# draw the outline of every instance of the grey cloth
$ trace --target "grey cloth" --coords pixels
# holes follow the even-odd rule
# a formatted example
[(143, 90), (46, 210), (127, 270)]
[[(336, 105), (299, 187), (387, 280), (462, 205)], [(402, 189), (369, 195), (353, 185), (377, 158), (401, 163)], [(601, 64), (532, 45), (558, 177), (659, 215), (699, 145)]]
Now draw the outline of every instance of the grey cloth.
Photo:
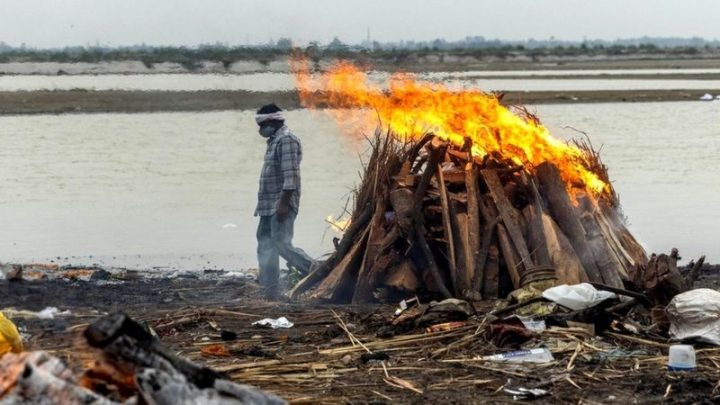
[(304, 274), (309, 272), (312, 260), (303, 250), (292, 245), (292, 241), (296, 216), (296, 212), (290, 211), (284, 221), (280, 222), (275, 215), (261, 216), (257, 231), (258, 246), (257, 251), (259, 267), (259, 282), (265, 289), (267, 296), (275, 296), (278, 292), (279, 270), (279, 257), (284, 258), (288, 264)]
[(300, 140), (284, 125), (272, 136), (267, 141), (267, 147), (259, 183), (258, 202), (255, 212), (255, 216), (270, 216), (274, 214), (279, 199), (283, 190), (293, 190), (290, 200), (290, 209), (297, 213), (299, 209), (299, 203), (301, 190), (300, 165), (302, 158), (302, 149)]

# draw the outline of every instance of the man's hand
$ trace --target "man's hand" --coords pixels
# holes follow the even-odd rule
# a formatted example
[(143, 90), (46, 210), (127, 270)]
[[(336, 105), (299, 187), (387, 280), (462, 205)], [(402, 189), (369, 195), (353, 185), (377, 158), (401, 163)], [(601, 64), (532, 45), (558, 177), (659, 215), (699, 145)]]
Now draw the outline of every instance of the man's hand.
[(288, 204), (283, 204), (281, 199), (277, 205), (275, 214), (279, 222), (284, 222), (287, 217), (289, 212), (289, 208)]
[(290, 207), (290, 201), (293, 191), (294, 190), (283, 190), (280, 198), (278, 201), (275, 214), (279, 222), (284, 222), (288, 215)]

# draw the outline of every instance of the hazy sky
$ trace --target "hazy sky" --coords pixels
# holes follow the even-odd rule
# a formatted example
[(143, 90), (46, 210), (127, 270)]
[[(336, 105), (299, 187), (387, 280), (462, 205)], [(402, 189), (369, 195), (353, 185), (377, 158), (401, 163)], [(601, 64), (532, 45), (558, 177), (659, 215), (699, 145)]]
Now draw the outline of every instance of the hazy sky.
[(36, 47), (94, 44), (117, 46), (144, 43), (156, 45), (193, 45), (218, 41), (233, 44), (258, 43), (282, 37), (290, 37), (302, 44), (312, 40), (326, 42), (337, 36), (345, 42), (356, 43), (364, 39), (369, 28), (373, 39), (388, 41), (406, 39), (426, 40), (441, 37), (452, 40), (476, 35), (504, 39), (550, 38), (578, 40), (584, 37), (610, 39), (643, 36), (667, 36), (719, 38), (720, 0), (490, 0), (250, 0), (0, 0), (0, 40), (16, 46), (22, 43)]

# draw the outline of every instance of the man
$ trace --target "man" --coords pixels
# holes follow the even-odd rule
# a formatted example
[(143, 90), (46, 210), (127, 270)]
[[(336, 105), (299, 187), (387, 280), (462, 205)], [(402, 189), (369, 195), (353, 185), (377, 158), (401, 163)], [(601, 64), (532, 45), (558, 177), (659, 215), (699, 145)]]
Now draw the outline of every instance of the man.
[(279, 265), (279, 256), (283, 257), (289, 265), (306, 275), (309, 271), (312, 260), (304, 251), (292, 245), (294, 222), (298, 213), (301, 188), (300, 183), (300, 165), (302, 157), (301, 141), (285, 126), (284, 112), (276, 104), (268, 104), (258, 110), (256, 117), (260, 135), (268, 141), (259, 183), (258, 202), (255, 215), (260, 217), (257, 233), (258, 246), (257, 250), (259, 267), (259, 282), (264, 289), (266, 297), (272, 299), (278, 297)]

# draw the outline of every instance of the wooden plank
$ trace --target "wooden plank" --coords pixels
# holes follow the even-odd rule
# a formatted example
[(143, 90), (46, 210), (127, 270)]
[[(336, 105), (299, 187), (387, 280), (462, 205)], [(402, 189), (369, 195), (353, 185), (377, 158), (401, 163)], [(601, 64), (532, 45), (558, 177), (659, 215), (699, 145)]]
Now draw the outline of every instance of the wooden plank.
[(593, 203), (587, 195), (582, 194), (577, 196), (579, 204), (577, 209), (582, 225), (586, 232), (586, 238), (592, 250), (595, 262), (599, 269), (605, 284), (616, 288), (624, 288), (620, 275), (622, 271), (622, 265), (603, 237), (602, 234), (593, 214)]
[(458, 294), (457, 285), (457, 271), (455, 249), (454, 244), (453, 231), (450, 218), (450, 211), (448, 197), (448, 192), (445, 183), (444, 174), (440, 167), (438, 167), (437, 174), (438, 179), (441, 203), (444, 235), (445, 235), (448, 255), (448, 262), (452, 287), (456, 295)]
[(399, 264), (389, 269), (383, 283), (386, 286), (394, 288), (401, 291), (414, 292), (420, 287), (420, 283), (416, 274), (415, 268), (411, 260), (405, 259)]
[(373, 206), (369, 203), (363, 210), (353, 217), (350, 225), (344, 234), (334, 253), (330, 257), (329, 259), (321, 264), (313, 271), (305, 277), (291, 290), (286, 295), (292, 299), (296, 299), (306, 291), (314, 286), (326, 277), (336, 265), (338, 261), (342, 260), (351, 249), (356, 244), (358, 235), (363, 235), (372, 216), (373, 212)]
[(548, 250), (547, 243), (544, 237), (545, 233), (544, 228), (542, 199), (536, 186), (534, 180), (523, 171), (521, 174), (521, 179), (529, 191), (530, 196), (530, 206), (531, 212), (522, 212), (528, 224), (528, 242), (535, 264), (539, 266), (546, 266), (551, 264), (550, 256)]
[(499, 246), (506, 264), (511, 281), (515, 290), (521, 287), (520, 282), (520, 274), (518, 270), (521, 260), (514, 248), (504, 224), (498, 224), (497, 230)]
[(622, 280), (629, 280), (629, 275), (634, 267), (634, 261), (631, 255), (625, 250), (611, 226), (605, 217), (599, 210), (594, 210), (594, 216), (596, 221), (600, 227), (601, 232), (606, 241), (619, 260), (622, 264), (621, 273)]
[(362, 262), (363, 256), (369, 233), (369, 227), (364, 230), (360, 239), (343, 258), (322, 281), (311, 295), (311, 299), (316, 299), (333, 302), (343, 301), (350, 302), (352, 293), (351, 288), (355, 285), (354, 280), (357, 274), (358, 269)]
[(644, 248), (632, 235), (627, 228), (624, 222), (620, 217), (616, 209), (612, 208), (604, 201), (600, 201), (599, 204), (600, 211), (605, 219), (609, 222), (623, 248), (632, 258), (632, 266), (643, 266), (647, 264), (649, 259), (647, 253)]
[(581, 262), (590, 282), (602, 283), (603, 279), (597, 266), (591, 249), (586, 239), (586, 233), (574, 208), (565, 184), (560, 175), (558, 168), (549, 162), (545, 162), (537, 166), (536, 171), (541, 187), (540, 192), (548, 206), (551, 215), (571, 243)]
[[(482, 233), (482, 238), (480, 251), (478, 255), (478, 260), (476, 266), (475, 278), (473, 282), (473, 290), (480, 292), (484, 291), (484, 283), (487, 278), (483, 274), (488, 264), (489, 251), (495, 232), (495, 227), (501, 219), (497, 213), (497, 209), (492, 201), (492, 197), (488, 195), (483, 195), (478, 191), (478, 207), (484, 223)], [(497, 286), (496, 285), (494, 292), (497, 295)], [(495, 279), (497, 279), (498, 274), (495, 274)]]
[(376, 201), (375, 212), (370, 222), (367, 246), (364, 253), (363, 260), (358, 271), (358, 275), (353, 294), (352, 302), (356, 304), (372, 300), (372, 290), (376, 287), (372, 281), (373, 278), (378, 278), (373, 275), (371, 270), (382, 270), (374, 266), (378, 258), (383, 253), (381, 251), (385, 234), (383, 227), (385, 208), (385, 202), (383, 198), (378, 198)]
[(474, 282), (476, 279), (476, 272), (482, 271), (482, 269), (476, 269), (480, 259), (481, 238), (480, 237), (480, 216), (478, 196), (478, 180), (477, 169), (473, 163), (468, 163), (465, 168), (466, 177), (465, 181), (468, 202), (467, 207), (467, 236), (468, 242), (466, 278), (466, 289), (471, 291), (466, 292), (465, 289), (459, 292), (464, 296), (473, 296), (472, 291), (480, 292), (475, 289)]
[(551, 263), (554, 267), (556, 276), (558, 282), (571, 285), (589, 281), (581, 262), (568, 239), (562, 232), (559, 227), (555, 222), (547, 213), (543, 215), (545, 239), (547, 243)]
[[(484, 180), (496, 205), (503, 222), (504, 226), (511, 239), (516, 251), (519, 256), (524, 269), (530, 268), (534, 267), (534, 262), (531, 257), (522, 233), (519, 223), (519, 215), (506, 196), (500, 179), (494, 170), (486, 169), (481, 171)], [(516, 270), (520, 272), (519, 266)]]
[(493, 241), (488, 250), (488, 256), (482, 274), (484, 279), (483, 283), (482, 296), (485, 299), (493, 299), (498, 298), (499, 290), (499, 250), (497, 246), (497, 242)]
[(457, 284), (458, 296), (461, 296), (463, 291), (470, 289), (471, 285), (471, 280), (468, 269), (472, 264), (472, 258), (469, 244), (468, 231), (468, 215), (465, 213), (457, 213), (456, 211), (454, 223), (457, 223), (457, 229), (455, 241), (456, 251), (458, 253)]

